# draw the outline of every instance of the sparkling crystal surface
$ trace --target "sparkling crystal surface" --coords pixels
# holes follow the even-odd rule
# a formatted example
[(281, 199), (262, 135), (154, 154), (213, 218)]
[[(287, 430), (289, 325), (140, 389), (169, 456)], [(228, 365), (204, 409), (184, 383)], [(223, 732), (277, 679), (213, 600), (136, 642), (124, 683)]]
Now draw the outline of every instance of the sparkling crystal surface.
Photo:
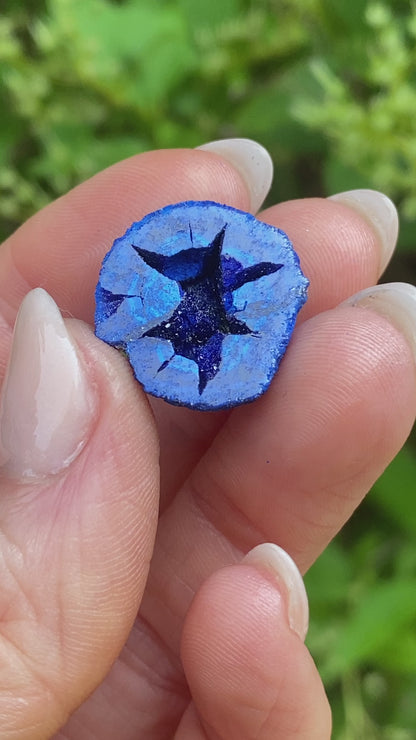
[(189, 201), (166, 207), (147, 216), (131, 226), (121, 238), (117, 239), (104, 259), (96, 291), (96, 335), (126, 353), (136, 377), (146, 391), (171, 403), (203, 410), (221, 409), (254, 400), (267, 389), (290, 340), (298, 312), (306, 300), (308, 283), (299, 266), (299, 260), (286, 234), (246, 213), (217, 203)]

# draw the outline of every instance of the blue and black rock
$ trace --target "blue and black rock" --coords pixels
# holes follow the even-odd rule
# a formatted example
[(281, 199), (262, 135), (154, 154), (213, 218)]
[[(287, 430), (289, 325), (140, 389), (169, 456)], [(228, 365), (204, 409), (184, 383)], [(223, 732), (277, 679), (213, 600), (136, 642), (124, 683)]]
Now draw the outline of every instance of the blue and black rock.
[(254, 400), (267, 389), (290, 340), (298, 312), (306, 300), (308, 283), (299, 266), (299, 260), (286, 234), (246, 213), (230, 207), (207, 201), (190, 201), (169, 206), (150, 214), (130, 227), (123, 237), (116, 240), (103, 262), (96, 291), (96, 335), (126, 353), (136, 377), (146, 391), (171, 403), (202, 410), (218, 410)]

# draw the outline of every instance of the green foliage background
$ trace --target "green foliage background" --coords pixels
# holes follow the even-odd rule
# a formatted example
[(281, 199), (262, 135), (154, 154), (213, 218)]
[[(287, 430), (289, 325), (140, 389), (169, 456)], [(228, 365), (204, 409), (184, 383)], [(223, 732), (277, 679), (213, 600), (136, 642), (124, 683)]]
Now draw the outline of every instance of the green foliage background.
[[(269, 149), (277, 165), (277, 177), (270, 200), (332, 193), (359, 186), (385, 190), (399, 205), (402, 222), (399, 252), (387, 278), (416, 282), (416, 5), (403, 0), (208, 0), (9, 0), (4, 0), (0, 20), (0, 237), (5, 237), (27, 216), (83, 179), (121, 158), (152, 148), (194, 145), (217, 138), (240, 135), (259, 139)], [(367, 501), (306, 577), (312, 606), (309, 645), (324, 678), (335, 716), (334, 738), (341, 740), (409, 740), (416, 737), (416, 504), (416, 461), (410, 443), (379, 481)]]

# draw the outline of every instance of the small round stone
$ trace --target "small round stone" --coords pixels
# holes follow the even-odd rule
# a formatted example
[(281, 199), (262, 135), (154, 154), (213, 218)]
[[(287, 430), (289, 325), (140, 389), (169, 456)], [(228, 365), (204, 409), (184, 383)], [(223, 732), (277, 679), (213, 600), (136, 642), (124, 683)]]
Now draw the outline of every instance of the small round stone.
[(210, 201), (190, 201), (166, 207), (150, 214), (131, 226), (121, 238), (117, 239), (104, 259), (96, 291), (96, 336), (127, 354), (136, 378), (147, 392), (171, 403), (201, 410), (217, 410), (252, 401), (266, 390), (278, 368), (291, 336), (298, 312), (306, 300), (308, 283), (300, 268), (299, 259), (287, 235), (282, 231), (258, 220), (248, 213)]

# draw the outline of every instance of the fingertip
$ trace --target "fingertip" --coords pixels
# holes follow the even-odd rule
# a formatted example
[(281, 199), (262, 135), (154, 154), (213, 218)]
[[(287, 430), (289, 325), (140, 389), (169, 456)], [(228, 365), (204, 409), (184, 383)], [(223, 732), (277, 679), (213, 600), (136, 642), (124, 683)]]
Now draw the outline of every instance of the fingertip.
[(185, 622), (182, 644), (182, 659), (193, 698), (200, 715), (208, 727), (229, 740), (244, 740), (255, 736), (259, 740), (270, 737), (292, 740), (324, 740), (330, 737), (330, 712), (323, 687), (310, 655), (303, 643), (289, 625), (286, 596), (275, 581), (267, 579), (252, 563), (226, 567), (212, 575), (204, 584), (194, 599)]
[(343, 305), (349, 305), (369, 309), (388, 319), (406, 339), (412, 351), (413, 356), (416, 362), (416, 287), (410, 284), (398, 282), (394, 283), (385, 283), (370, 287), (348, 298)]
[(2, 474), (21, 479), (35, 479), (58, 473), (69, 465), (79, 454), (91, 432), (97, 406), (94, 386), (90, 383), (75, 342), (64, 322), (57, 305), (45, 290), (37, 287), (26, 295), (19, 310), (15, 325), (8, 368), (1, 392), (0, 423)]
[[(147, 578), (157, 524), (158, 502), (158, 451), (153, 419), (146, 399), (121, 355), (97, 339), (89, 327), (76, 320), (63, 321), (54, 302), (42, 291), (29, 298), (24, 310), (33, 309), (48, 319), (50, 332), (44, 341), (45, 360), (58, 375), (64, 359), (66, 372), (60, 380), (71, 388), (70, 399), (66, 398), (67, 388), (52, 387), (52, 381), (46, 377), (39, 402), (46, 417), (56, 420), (63, 409), (65, 417), (74, 411), (74, 422), (78, 421), (77, 389), (70, 380), (81, 364), (86, 384), (94, 388), (95, 414), (81, 450), (60, 469), (42, 468), (36, 480), (8, 479), (2, 487), (0, 510), (2, 525), (7, 535), (1, 542), (3, 605), (7, 603), (7, 618), (0, 623), (0, 639), (7, 666), (7, 685), (15, 685), (20, 707), (18, 714), (9, 691), (0, 691), (3, 722), (14, 736), (26, 736), (27, 727), (33, 727), (33, 738), (49, 737), (104, 679), (122, 649), (137, 615)], [(36, 388), (25, 389), (23, 369), (21, 394), (26, 393), (25, 403), (36, 396)], [(52, 431), (65, 439), (65, 430), (57, 423)], [(46, 449), (42, 464), (51, 460), (50, 449)], [(29, 430), (36, 435), (35, 424)]]
[(366, 220), (374, 231), (378, 240), (380, 251), (380, 266), (379, 270), (381, 274), (387, 266), (393, 254), (397, 241), (399, 229), (399, 219), (397, 210), (394, 204), (388, 196), (381, 192), (369, 189), (356, 189), (336, 194), (329, 197), (328, 200), (342, 204), (356, 212)]
[(300, 259), (302, 270), (310, 281), (308, 300), (300, 315), (302, 321), (316, 314), (334, 307), (350, 295), (376, 282), (380, 276), (381, 244), (375, 231), (368, 220), (355, 210), (338, 201), (322, 198), (308, 198), (283, 202), (264, 211), (261, 215), (262, 219), (284, 230), (289, 236)]
[(214, 141), (201, 145), (197, 149), (214, 153), (223, 158), (232, 165), (243, 178), (250, 196), (250, 209), (254, 214), (261, 207), (270, 189), (273, 178), (273, 162), (269, 153), (261, 144), (253, 140), (245, 138), (228, 138)]
[(304, 641), (308, 630), (309, 616), (309, 610), (307, 594), (301, 574), (294, 561), (287, 552), (274, 543), (262, 543), (249, 551), (243, 559), (243, 563), (255, 567), (264, 575), (268, 575), (276, 581), (279, 589), (283, 591), (288, 622), (291, 629)]

